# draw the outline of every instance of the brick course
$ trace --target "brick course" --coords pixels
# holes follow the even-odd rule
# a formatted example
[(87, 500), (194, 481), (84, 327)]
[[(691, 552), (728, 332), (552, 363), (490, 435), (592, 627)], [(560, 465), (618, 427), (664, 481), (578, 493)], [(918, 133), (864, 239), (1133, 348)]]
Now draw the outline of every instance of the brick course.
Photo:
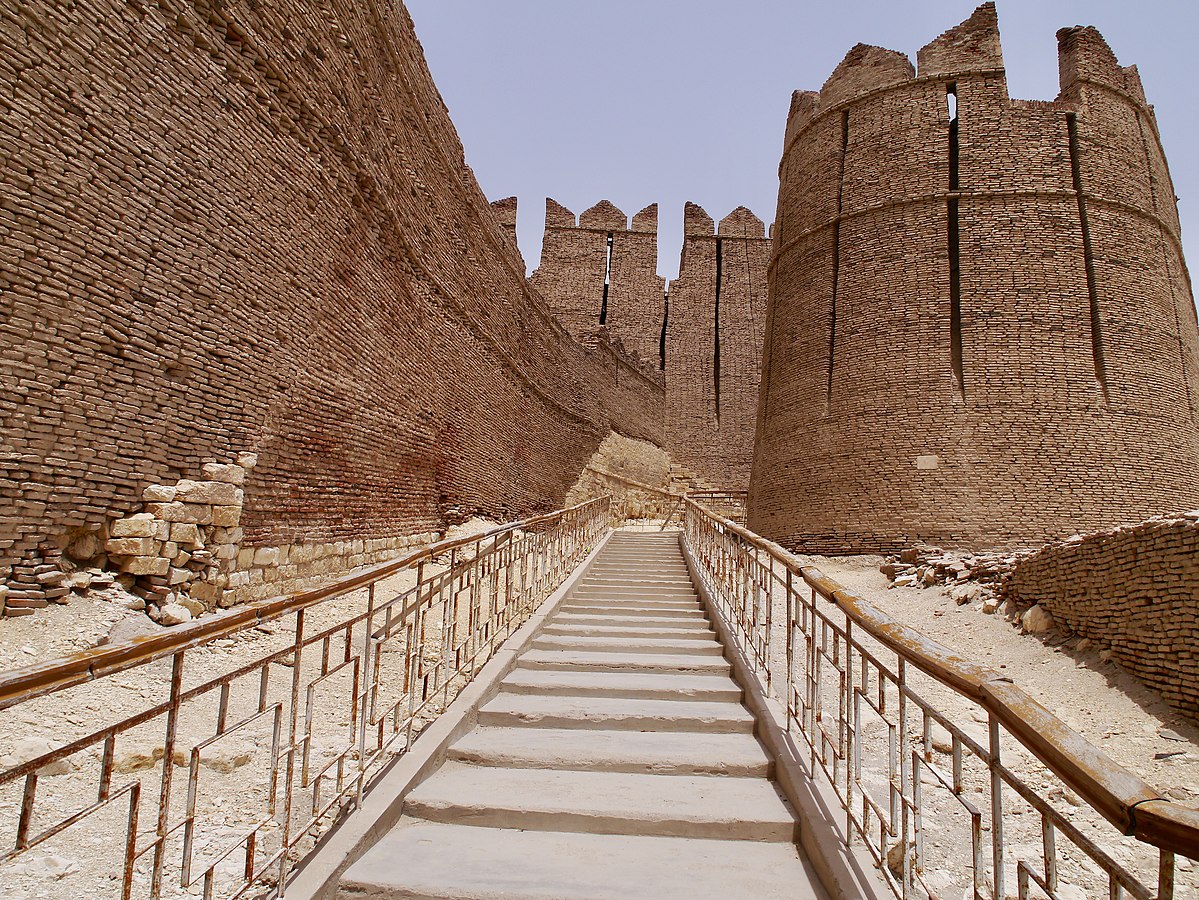
[[(819, 92), (796, 92), (782, 158), (761, 402), (749, 507), (749, 527), (794, 549), (839, 552), (893, 551), (920, 541), (960, 547), (1009, 546), (1118, 524), (1199, 505), (1199, 427), (1199, 328), (1181, 250), (1176, 204), (1153, 116), (1133, 67), (1122, 67), (1092, 27), (1059, 31), (1062, 94), (1052, 103), (1008, 99), (994, 7), (990, 3), (920, 51), (916, 68), (901, 54), (875, 47), (855, 46)], [(951, 125), (951, 94), (958, 114)]]

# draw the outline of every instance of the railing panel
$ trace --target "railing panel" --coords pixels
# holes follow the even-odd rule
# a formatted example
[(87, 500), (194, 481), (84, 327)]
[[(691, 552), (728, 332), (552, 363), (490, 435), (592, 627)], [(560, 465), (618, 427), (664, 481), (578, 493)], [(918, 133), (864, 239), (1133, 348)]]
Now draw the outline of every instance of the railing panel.
[(683, 536), (705, 583), (745, 655), (784, 707), (789, 730), (806, 750), (810, 769), (832, 786), (844, 813), (841, 838), (869, 853), (896, 897), (1061, 897), (1064, 884), (1091, 895), (1166, 900), (1199, 895), (1199, 867), (1176, 867), (1175, 853), (1199, 858), (1199, 813), (1173, 802), (1096, 749), (999, 673), (980, 667), (896, 621), (786, 552), (688, 498)]
[(86, 897), (262, 896), (276, 894), (291, 868), (337, 816), (360, 803), (369, 781), (414, 742), (501, 645), (560, 584), (609, 527), (608, 497), (572, 508), (429, 547), (314, 590), (249, 605), (148, 638), (0, 674), (0, 727), (35, 733), (42, 718), (62, 724), (58, 746), (0, 774), (0, 885), (26, 887), (32, 896), (55, 875), (55, 895)]

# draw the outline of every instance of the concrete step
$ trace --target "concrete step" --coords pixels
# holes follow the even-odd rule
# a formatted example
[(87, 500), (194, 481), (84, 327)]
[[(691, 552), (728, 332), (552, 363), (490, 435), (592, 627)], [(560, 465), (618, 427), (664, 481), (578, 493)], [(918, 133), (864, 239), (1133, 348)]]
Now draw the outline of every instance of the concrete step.
[(674, 699), (634, 699), (622, 697), (562, 696), (535, 694), (511, 694), (501, 692), (478, 711), (478, 725), (484, 726), (560, 728), (719, 733), (752, 733), (756, 723), (753, 717), (743, 706), (736, 702)]
[(599, 637), (654, 637), (681, 640), (717, 640), (717, 633), (704, 625), (687, 624), (674, 626), (660, 625), (649, 626), (641, 625), (594, 623), (578, 624), (549, 624), (543, 627), (541, 634), (546, 636)]
[(489, 828), (405, 820), (349, 868), (342, 881), (338, 900), (382, 900), (386, 898), (432, 898), (436, 900), (627, 900), (640, 897), (668, 900), (718, 900), (753, 897), (762, 900), (826, 900), (814, 873), (790, 843), (742, 842), (732, 848), (725, 841), (688, 838), (589, 834)]
[(605, 607), (591, 611), (567, 611), (564, 607), (550, 620), (556, 625), (605, 625), (632, 628), (640, 627), (697, 628), (710, 628), (710, 622), (702, 610), (696, 613), (689, 611), (660, 611), (651, 615), (636, 615), (621, 611), (612, 611)]
[(665, 582), (653, 583), (637, 579), (630, 579), (625, 581), (586, 581), (580, 584), (573, 593), (596, 594), (607, 593), (619, 596), (631, 593), (643, 597), (663, 597), (672, 598), (681, 596), (690, 599), (699, 597), (690, 582), (667, 583)]
[(529, 649), (517, 660), (517, 667), (529, 669), (624, 672), (633, 671), (657, 671), (683, 673), (728, 674), (732, 667), (724, 658), (683, 654), (652, 654), (605, 652), (543, 650)]
[(479, 727), (457, 741), (449, 750), (449, 758), (456, 761), (495, 767), (540, 768), (680, 775), (725, 775), (743, 777), (770, 777), (773, 768), (771, 759), (752, 735), (736, 733), (711, 734), (507, 727)]
[[(652, 617), (673, 616), (683, 618), (701, 619), (706, 621), (706, 610), (699, 604), (640, 605), (627, 603), (617, 604), (594, 600), (586, 602), (569, 599), (559, 609), (560, 613), (587, 614), (608, 617), (624, 617), (647, 616)], [(556, 616), (555, 621), (560, 617)]]
[(685, 574), (666, 574), (659, 571), (636, 572), (620, 571), (604, 571), (589, 571), (587, 575), (582, 581), (583, 585), (602, 584), (643, 584), (649, 586), (684, 586), (689, 589), (693, 589), (693, 584), (690, 578)]
[(678, 674), (658, 672), (550, 671), (516, 668), (501, 683), (501, 690), (505, 693), (584, 696), (741, 702), (743, 689), (731, 678), (725, 675), (693, 674)]
[(438, 822), (530, 830), (709, 838), (746, 841), (795, 841), (798, 826), (789, 808), (771, 782), (762, 778), (667, 775), (485, 767), (448, 762), (406, 797), (404, 815)]
[(580, 636), (542, 635), (534, 640), (531, 646), (536, 649), (553, 650), (581, 650), (590, 651), (607, 650), (630, 653), (675, 654), (689, 654), (723, 656), (723, 646), (716, 640), (683, 640), (632, 635), (624, 636)]

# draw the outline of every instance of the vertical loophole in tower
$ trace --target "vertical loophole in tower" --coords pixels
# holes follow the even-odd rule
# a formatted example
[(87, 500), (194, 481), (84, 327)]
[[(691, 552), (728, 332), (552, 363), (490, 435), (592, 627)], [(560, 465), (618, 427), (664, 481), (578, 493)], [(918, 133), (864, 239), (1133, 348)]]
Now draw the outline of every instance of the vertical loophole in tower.
[[(965, 391), (961, 315), (960, 237), (959, 199), (951, 196), (947, 201), (947, 246), (949, 263), (951, 367), (956, 391), (961, 398), (965, 399)], [(946, 86), (947, 107), (949, 119), (948, 126), (949, 181), (948, 190), (952, 193), (960, 190), (959, 177), (959, 122), (956, 85), (952, 83)]]
[(664, 371), (666, 362), (666, 351), (667, 333), (669, 313), (669, 290), (667, 287), (664, 291), (664, 308), (659, 343), (659, 370)]
[(716, 422), (719, 426), (721, 405), (720, 402), (720, 298), (723, 269), (722, 255), (723, 241), (718, 236), (715, 247), (716, 271), (715, 290), (714, 319), (713, 380)]
[(601, 326), (605, 325), (608, 311), (608, 300), (611, 277), (613, 245), (613, 233), (608, 231), (606, 241), (606, 248), (605, 271), (600, 315), (599, 322)]
[(1073, 112), (1066, 116), (1073, 185), (1077, 199), (1084, 254), (1084, 266), (1089, 300), (1092, 353), (1095, 377), (1104, 403), (1109, 399), (1101, 325), (1098, 291), (1094, 266), (1092, 244), (1082, 178), (1076, 116)]
[(835, 348), (836, 320), (836, 307), (839, 284), (840, 241), (841, 218), (843, 205), (844, 176), (848, 142), (849, 118), (849, 110), (842, 112), (841, 127), (841, 149), (839, 165), (837, 205), (833, 233), (832, 290), (830, 306), (830, 317), (828, 359), (826, 382), (826, 411), (832, 400)]

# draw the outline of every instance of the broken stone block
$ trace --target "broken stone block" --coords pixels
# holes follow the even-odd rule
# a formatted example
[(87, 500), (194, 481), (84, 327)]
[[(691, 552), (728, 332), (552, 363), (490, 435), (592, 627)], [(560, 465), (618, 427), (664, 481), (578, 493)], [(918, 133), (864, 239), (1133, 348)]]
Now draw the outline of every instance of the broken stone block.
[(110, 527), (110, 538), (137, 537), (156, 537), (157, 527), (154, 516), (148, 513), (140, 513), (132, 516), (114, 521)]
[(192, 579), (192, 573), (187, 569), (171, 567), (168, 573), (168, 581), (170, 585), (174, 585), (186, 583)]
[(167, 575), (170, 567), (170, 560), (161, 557), (139, 556), (128, 559), (122, 566), (122, 572), (133, 575)]
[(237, 464), (247, 471), (251, 470), (258, 464), (258, 453), (244, 452), (238, 455), (237, 460)]
[(149, 504), (148, 508), (157, 517), (168, 522), (177, 523), (210, 524), (212, 520), (212, 507), (205, 505), (175, 501), (170, 503), (163, 503)]
[(189, 610), (193, 617), (198, 617), (207, 611), (206, 605), (192, 596), (180, 595), (177, 600), (177, 603)]
[(193, 618), (192, 614), (188, 608), (178, 603), (169, 603), (162, 606), (159, 610), (159, 617), (158, 621), (165, 626), (171, 626), (190, 622)]
[(203, 465), (202, 472), (205, 478), (210, 481), (227, 483), (235, 485), (243, 485), (245, 477), (245, 469), (239, 465), (211, 463)]
[(176, 495), (176, 491), (175, 487), (166, 485), (150, 485), (143, 490), (142, 497), (143, 501), (148, 502), (170, 502), (174, 500)]
[(198, 525), (184, 522), (172, 522), (170, 529), (170, 540), (180, 545), (202, 547), (203, 543)]
[(235, 485), (223, 482), (211, 481), (198, 482), (185, 480), (181, 480), (176, 487), (176, 499), (187, 503), (228, 506), (233, 505), (239, 505), (241, 501), (240, 491)]
[(109, 554), (121, 556), (148, 556), (156, 554), (160, 543), (153, 537), (130, 537), (110, 538), (106, 544), (106, 549)]
[(235, 528), (240, 524), (241, 506), (213, 506), (211, 516), (211, 524), (227, 528)]
[[(60, 748), (62, 744), (39, 737), (26, 737), (18, 740), (10, 753), (0, 758), (0, 772), (29, 762)], [(74, 768), (70, 759), (60, 759), (38, 769), (38, 775), (53, 776), (69, 774)]]
[(189, 588), (189, 595), (202, 603), (208, 608), (215, 606), (219, 601), (223, 592), (221, 588), (216, 585), (200, 581), (196, 581), (191, 584)]
[(1051, 630), (1054, 626), (1054, 620), (1051, 614), (1042, 606), (1038, 604), (1027, 610), (1021, 618), (1021, 623), (1026, 631), (1033, 634), (1042, 634)]

